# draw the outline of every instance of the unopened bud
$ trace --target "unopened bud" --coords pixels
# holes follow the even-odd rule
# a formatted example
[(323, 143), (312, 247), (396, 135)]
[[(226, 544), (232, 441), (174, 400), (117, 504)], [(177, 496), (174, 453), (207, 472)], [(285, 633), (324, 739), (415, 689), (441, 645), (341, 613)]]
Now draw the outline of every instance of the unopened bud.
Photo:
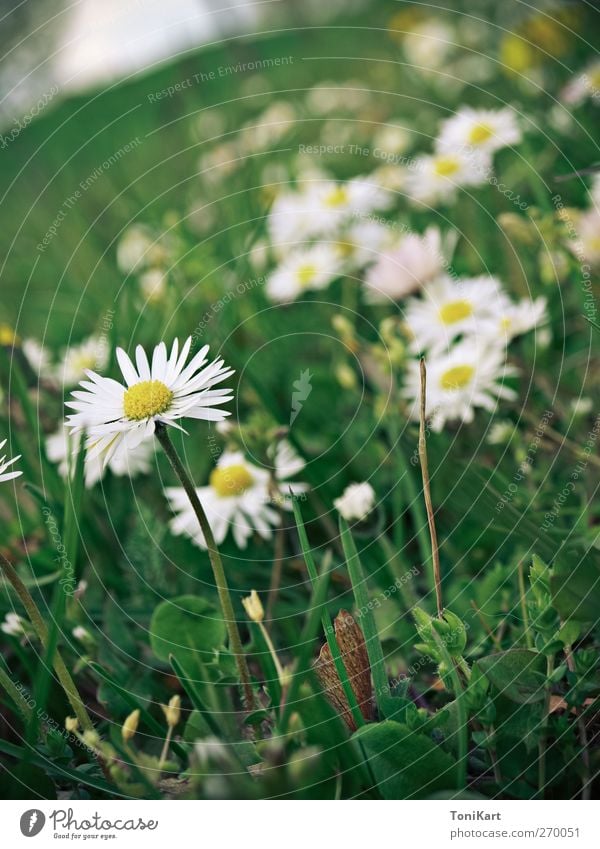
[(264, 610), (258, 594), (255, 590), (252, 590), (250, 596), (243, 598), (242, 603), (247, 614), (251, 621), (256, 622), (261, 622), (264, 618)]
[(124, 742), (129, 742), (136, 733), (140, 717), (140, 710), (136, 709), (127, 717), (122, 726), (121, 732)]
[(160, 705), (165, 715), (167, 723), (170, 727), (174, 727), (179, 723), (181, 712), (181, 697), (178, 695), (174, 695), (169, 701), (168, 705)]
[(77, 731), (79, 726), (79, 722), (75, 717), (67, 716), (65, 720), (65, 728), (67, 732), (72, 733)]

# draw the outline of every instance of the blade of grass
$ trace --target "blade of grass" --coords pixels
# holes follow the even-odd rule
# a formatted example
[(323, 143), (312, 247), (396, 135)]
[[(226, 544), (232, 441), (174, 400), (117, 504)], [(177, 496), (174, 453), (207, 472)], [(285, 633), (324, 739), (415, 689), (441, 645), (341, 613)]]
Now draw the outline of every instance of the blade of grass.
[(308, 613), (299, 644), (299, 651), (295, 668), (283, 708), (279, 725), (282, 735), (287, 731), (290, 717), (298, 700), (298, 693), (303, 682), (310, 672), (313, 652), (313, 646), (318, 634), (319, 625), (323, 620), (323, 611), (326, 604), (331, 572), (327, 563), (325, 563), (320, 574), (312, 584), (312, 592), (308, 608)]
[(389, 690), (382, 648), (373, 612), (370, 603), (366, 580), (357, 550), (347, 522), (340, 516), (339, 522), (341, 539), (357, 608), (361, 611), (361, 624), (364, 636), (375, 689), (375, 696), (380, 715), (383, 715), (382, 706), (383, 698)]
[[(322, 623), (326, 638), (336, 670), (352, 715), (357, 727), (363, 726), (365, 721), (358, 705), (356, 697), (349, 680), (347, 671), (342, 658), (329, 612), (325, 610), (322, 615)], [(318, 577), (315, 565), (298, 502), (292, 498), (293, 510), (302, 549), (310, 579), (314, 587)]]

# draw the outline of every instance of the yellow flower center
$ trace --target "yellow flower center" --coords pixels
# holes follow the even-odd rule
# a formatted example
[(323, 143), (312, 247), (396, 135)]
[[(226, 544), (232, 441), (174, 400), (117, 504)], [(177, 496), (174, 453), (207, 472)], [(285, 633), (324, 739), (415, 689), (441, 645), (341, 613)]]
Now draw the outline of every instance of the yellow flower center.
[(598, 68), (594, 70), (589, 74), (590, 81), (592, 89), (596, 89), (600, 88), (600, 68)]
[(335, 208), (344, 205), (348, 199), (348, 192), (344, 186), (340, 185), (328, 193), (325, 197), (325, 204), (326, 206)]
[(157, 380), (141, 381), (132, 386), (125, 392), (124, 401), (124, 410), (126, 417), (132, 420), (139, 421), (163, 413), (169, 408), (174, 396), (172, 391), (163, 383)]
[(444, 157), (438, 157), (435, 163), (434, 171), (437, 176), (444, 177), (449, 177), (456, 173), (459, 168), (459, 164), (456, 158), (448, 156)]
[(457, 300), (446, 304), (439, 310), (439, 318), (445, 325), (450, 325), (470, 317), (473, 313), (473, 309), (471, 303), (465, 300)]
[(253, 478), (246, 466), (239, 464), (234, 464), (229, 466), (219, 467), (213, 470), (209, 478), (210, 484), (220, 497), (225, 497), (240, 495), (248, 489), (253, 483)]
[(440, 381), (441, 388), (445, 390), (457, 390), (463, 388), (469, 384), (476, 369), (469, 365), (460, 365), (452, 367), (444, 372), (441, 376)]
[(7, 346), (18, 344), (19, 340), (11, 327), (7, 324), (2, 323), (4, 324), (0, 324), (0, 345)]
[(298, 282), (301, 287), (309, 286), (313, 280), (318, 270), (314, 264), (307, 264), (299, 266), (296, 272)]
[(508, 316), (506, 316), (501, 319), (500, 326), (501, 326), (501, 330), (505, 331), (509, 330), (512, 324), (512, 319)]
[(481, 144), (489, 140), (493, 134), (493, 130), (487, 123), (480, 123), (473, 126), (468, 135), (468, 141), (472, 144)]

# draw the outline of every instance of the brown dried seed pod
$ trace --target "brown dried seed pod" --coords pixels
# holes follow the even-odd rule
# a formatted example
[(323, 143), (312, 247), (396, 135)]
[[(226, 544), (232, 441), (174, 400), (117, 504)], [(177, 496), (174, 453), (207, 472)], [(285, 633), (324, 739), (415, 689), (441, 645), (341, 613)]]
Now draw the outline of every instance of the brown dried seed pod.
[[(362, 714), (367, 721), (374, 720), (373, 695), (369, 660), (362, 630), (348, 611), (340, 610), (334, 622), (334, 631), (344, 665), (353, 691)], [(327, 697), (352, 731), (356, 730), (356, 724), (353, 717), (334, 663), (328, 644), (322, 646), (319, 656), (314, 665), (316, 673)]]

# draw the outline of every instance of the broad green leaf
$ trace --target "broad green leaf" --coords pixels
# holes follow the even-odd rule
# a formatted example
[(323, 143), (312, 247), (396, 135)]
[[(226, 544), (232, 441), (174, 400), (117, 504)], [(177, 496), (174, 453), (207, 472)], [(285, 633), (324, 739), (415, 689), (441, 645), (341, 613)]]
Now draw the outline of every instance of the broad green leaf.
[(555, 564), (552, 573), (550, 584), (553, 605), (563, 620), (596, 623), (600, 616), (600, 565), (597, 559), (589, 552), (582, 560), (574, 553), (571, 560), (562, 559)]
[(456, 786), (456, 760), (445, 752), (426, 735), (411, 731), (407, 725), (388, 720), (377, 724), (371, 724), (358, 730), (353, 736), (359, 747), (382, 796), (386, 799), (397, 800), (416, 798), (429, 798), (434, 794)]
[(150, 626), (150, 640), (153, 651), (160, 660), (168, 661), (171, 654), (187, 667), (193, 669), (196, 661), (208, 662), (219, 647), (226, 641), (226, 628), (220, 612), (210, 603), (199, 597), (191, 595), (184, 595), (159, 604), (153, 614)]
[(542, 655), (525, 649), (514, 649), (492, 654), (477, 661), (478, 666), (495, 688), (512, 701), (523, 704), (540, 701), (544, 698), (544, 676), (545, 662)]

